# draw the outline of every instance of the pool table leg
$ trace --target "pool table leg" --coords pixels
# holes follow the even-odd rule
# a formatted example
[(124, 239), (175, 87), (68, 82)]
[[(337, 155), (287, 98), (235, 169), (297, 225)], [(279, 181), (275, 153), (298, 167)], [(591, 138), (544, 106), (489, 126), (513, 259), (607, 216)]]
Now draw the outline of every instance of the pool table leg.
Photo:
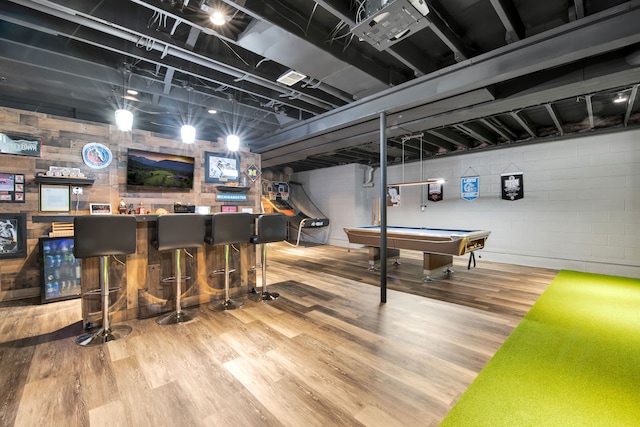
[(435, 274), (443, 274), (448, 277), (452, 275), (454, 271), (452, 270), (453, 256), (447, 255), (435, 254), (424, 252), (423, 255), (423, 272), (425, 276), (423, 279), (424, 282), (432, 282), (435, 280), (431, 277)]

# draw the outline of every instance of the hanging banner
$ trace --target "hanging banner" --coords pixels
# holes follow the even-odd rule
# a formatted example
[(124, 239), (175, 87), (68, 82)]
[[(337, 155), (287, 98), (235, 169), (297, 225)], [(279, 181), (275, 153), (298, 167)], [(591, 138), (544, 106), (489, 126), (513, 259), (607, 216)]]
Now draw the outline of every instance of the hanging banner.
[(501, 177), (502, 199), (505, 200), (515, 200), (522, 199), (524, 195), (523, 184), (523, 174), (521, 171), (516, 173), (510, 173), (502, 174)]
[(435, 202), (439, 201), (443, 199), (443, 185), (441, 184), (428, 184), (428, 199), (434, 202)]
[(479, 176), (474, 176), (470, 177), (461, 177), (461, 198), (465, 200), (470, 201), (477, 199), (479, 196)]

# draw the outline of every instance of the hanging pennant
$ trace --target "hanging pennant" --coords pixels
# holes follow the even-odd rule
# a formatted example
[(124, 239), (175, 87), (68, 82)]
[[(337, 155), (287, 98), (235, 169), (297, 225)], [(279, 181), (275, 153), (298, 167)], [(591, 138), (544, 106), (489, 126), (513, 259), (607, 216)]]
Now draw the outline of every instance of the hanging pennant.
[(523, 184), (523, 172), (517, 172), (515, 173), (507, 173), (501, 174), (501, 178), (502, 200), (515, 200), (522, 199), (524, 195)]
[(479, 196), (479, 176), (470, 176), (466, 177), (461, 177), (461, 198), (465, 200), (470, 201), (477, 199)]
[(443, 199), (443, 185), (441, 184), (435, 183), (431, 184), (432, 183), (428, 184), (428, 199), (434, 202), (435, 202), (439, 201)]

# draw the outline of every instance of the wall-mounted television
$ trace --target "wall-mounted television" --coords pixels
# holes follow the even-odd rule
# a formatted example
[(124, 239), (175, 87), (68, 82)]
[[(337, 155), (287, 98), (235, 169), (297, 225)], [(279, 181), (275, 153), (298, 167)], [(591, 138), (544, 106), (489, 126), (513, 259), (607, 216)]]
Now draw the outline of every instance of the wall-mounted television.
[(128, 149), (127, 154), (127, 176), (126, 183), (128, 187), (134, 187), (150, 189), (158, 189), (189, 190), (193, 188), (194, 170), (195, 159), (193, 157), (163, 153), (159, 153), (133, 149)]

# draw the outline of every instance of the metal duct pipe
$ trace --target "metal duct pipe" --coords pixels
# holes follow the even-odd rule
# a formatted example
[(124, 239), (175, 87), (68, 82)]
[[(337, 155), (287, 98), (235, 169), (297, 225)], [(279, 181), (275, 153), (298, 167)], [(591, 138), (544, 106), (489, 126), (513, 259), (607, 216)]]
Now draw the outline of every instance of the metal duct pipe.
[[(60, 18), (119, 38), (135, 44), (144, 39), (153, 42), (145, 45), (146, 49), (161, 52), (163, 56), (170, 55), (231, 76), (235, 78), (251, 82), (283, 94), (288, 94), (292, 92), (292, 88), (284, 88), (278, 84), (257, 76), (251, 75), (244, 71), (235, 69), (195, 53), (169, 45), (161, 40), (155, 39), (143, 34), (137, 34), (109, 26), (77, 14), (72, 15), (66, 12), (62, 12), (59, 5), (45, 0), (10, 0), (13, 2)], [(300, 92), (299, 100), (326, 110), (337, 107), (312, 97)], [(238, 90), (268, 99), (272, 99), (263, 95), (251, 92), (238, 86)], [(315, 115), (315, 112), (293, 105), (289, 105), (294, 108), (306, 111)], [(64, 33), (64, 36), (84, 42), (89, 42)], [(69, 8), (68, 12), (75, 12)]]

